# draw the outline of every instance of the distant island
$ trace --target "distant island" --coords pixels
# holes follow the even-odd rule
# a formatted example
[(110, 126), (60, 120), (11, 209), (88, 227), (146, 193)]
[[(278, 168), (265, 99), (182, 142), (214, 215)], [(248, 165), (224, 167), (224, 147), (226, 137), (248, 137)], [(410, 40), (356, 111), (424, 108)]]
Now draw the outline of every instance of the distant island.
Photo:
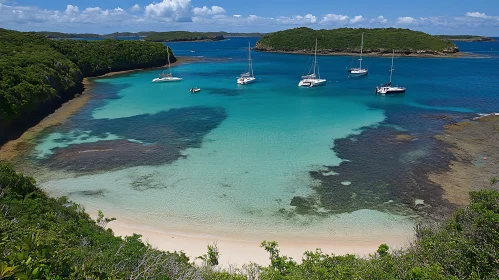
[(65, 33), (57, 32), (43, 31), (38, 32), (32, 32), (44, 36), (48, 38), (59, 39), (75, 39), (98, 38), (103, 39), (114, 38), (112, 39), (119, 38), (130, 38), (145, 37), (155, 32), (150, 31), (148, 32), (135, 32), (137, 33), (129, 32), (117, 32), (109, 34), (103, 34), (105, 35), (100, 34), (90, 33)]
[(265, 35), (256, 44), (255, 49), (259, 51), (289, 53), (300, 53), (305, 54), (312, 53), (314, 49), (316, 39), (318, 39), (318, 53), (324, 55), (343, 55), (356, 54), (360, 53), (361, 37), (364, 32), (364, 45), (363, 52), (367, 55), (380, 55), (391, 54), (393, 49), (397, 55), (422, 56), (456, 56), (459, 51), (458, 48), (452, 41), (443, 39), (421, 32), (407, 29), (393, 28), (376, 28), (372, 29), (362, 28), (343, 28), (328, 30), (315, 30), (304, 27), (275, 32)]
[(435, 37), (442, 39), (444, 39), (454, 41), (474, 42), (487, 42), (496, 41), (494, 38), (485, 36), (465, 35), (435, 35)]
[(88, 39), (92, 38), (107, 39), (132, 38), (142, 38), (147, 41), (161, 42), (178, 41), (189, 41), (212, 40), (222, 40), (228, 37), (261, 37), (263, 33), (241, 33), (217, 32), (195, 32), (181, 31), (159, 32), (152, 31), (132, 32), (117, 32), (109, 34), (81, 33), (67, 33), (44, 31), (32, 32), (52, 39)]
[(225, 36), (220, 32), (199, 32), (177, 31), (172, 31), (170, 32), (161, 32), (153, 33), (144, 38), (145, 41), (158, 42), (193, 41), (217, 41), (224, 40)]
[(148, 36), (144, 38), (145, 41), (160, 42), (169, 42), (192, 41), (218, 41), (223, 40), (228, 37), (260, 37), (263, 35), (260, 33), (239, 33), (217, 32), (199, 32), (177, 31), (171, 31), (169, 32), (157, 32), (149, 34)]

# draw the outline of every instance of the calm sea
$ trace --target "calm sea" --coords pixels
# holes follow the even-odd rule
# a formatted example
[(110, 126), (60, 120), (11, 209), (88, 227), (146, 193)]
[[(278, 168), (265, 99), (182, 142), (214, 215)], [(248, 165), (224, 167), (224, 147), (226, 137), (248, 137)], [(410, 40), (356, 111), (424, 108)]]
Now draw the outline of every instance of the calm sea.
[[(461, 51), (475, 53), (471, 58), (395, 58), (393, 83), (407, 87), (407, 93), (400, 96), (375, 96), (374, 87), (389, 80), (390, 58), (364, 57), (363, 65), (369, 69), (368, 77), (350, 79), (346, 70), (357, 63), (357, 57), (319, 56), (320, 75), (328, 81), (327, 86), (309, 89), (297, 87), (301, 75), (306, 74), (312, 62), (312, 56), (251, 52), (257, 84), (236, 86), (236, 77), (247, 69), (247, 50), (248, 40), (253, 47), (258, 38), (231, 38), (220, 42), (169, 43), (176, 56), (196, 56), (201, 60), (173, 67), (173, 74), (184, 79), (178, 83), (151, 83), (161, 70), (139, 72), (97, 80), (92, 90), (96, 97), (66, 124), (44, 132), (29, 159), (34, 164), (52, 171), (41, 178), (43, 188), (53, 195), (65, 195), (93, 211), (101, 209), (113, 216), (154, 227), (214, 234), (270, 234), (290, 236), (319, 236), (326, 238), (349, 234), (389, 236), (393, 234), (412, 234), (412, 227), (420, 213), (413, 203), (422, 200), (431, 207), (439, 207), (441, 191), (438, 186), (405, 189), (399, 178), (421, 177), (418, 171), (445, 165), (445, 156), (436, 158), (434, 152), (438, 145), (433, 138), (447, 122), (475, 116), (479, 113), (499, 112), (499, 42), (477, 43), (458, 43)], [(408, 134), (414, 139), (403, 145), (393, 139), (396, 134)], [(202, 91), (194, 95), (188, 91), (193, 87), (200, 87)]]

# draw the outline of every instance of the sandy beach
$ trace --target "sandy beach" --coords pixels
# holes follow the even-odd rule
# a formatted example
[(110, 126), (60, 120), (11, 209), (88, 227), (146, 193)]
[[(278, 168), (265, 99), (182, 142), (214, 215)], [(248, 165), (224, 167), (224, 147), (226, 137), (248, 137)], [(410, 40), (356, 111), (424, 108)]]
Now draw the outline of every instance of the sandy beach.
[(376, 252), (379, 246), (384, 243), (388, 244), (392, 249), (402, 248), (408, 245), (412, 239), (407, 237), (407, 234), (393, 235), (378, 234), (366, 237), (363, 232), (354, 232), (350, 235), (340, 235), (335, 239), (304, 236), (300, 238), (283, 236), (282, 234), (270, 235), (249, 235), (244, 233), (227, 235), (220, 235), (201, 233), (194, 230), (185, 231), (171, 230), (136, 223), (129, 223), (121, 217), (107, 225), (119, 236), (129, 236), (135, 233), (142, 235), (142, 240), (161, 250), (170, 251), (183, 251), (193, 260), (207, 252), (207, 245), (216, 243), (220, 252), (220, 264), (224, 267), (234, 266), (241, 267), (252, 262), (261, 265), (270, 265), (269, 255), (260, 245), (263, 240), (278, 242), (282, 254), (291, 257), (300, 263), (304, 252), (309, 251), (315, 251), (318, 247), (325, 253), (338, 255), (353, 254), (362, 257)]

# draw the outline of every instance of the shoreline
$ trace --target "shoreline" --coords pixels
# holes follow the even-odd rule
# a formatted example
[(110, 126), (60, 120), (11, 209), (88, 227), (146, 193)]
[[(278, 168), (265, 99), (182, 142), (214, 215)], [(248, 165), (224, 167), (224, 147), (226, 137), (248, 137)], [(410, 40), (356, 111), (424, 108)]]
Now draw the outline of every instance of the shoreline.
[(444, 134), (435, 136), (435, 138), (447, 144), (447, 151), (454, 156), (449, 165), (449, 171), (442, 173), (432, 173), (428, 174), (428, 178), (432, 181), (442, 186), (444, 190), (443, 198), (454, 204), (461, 206), (467, 205), (469, 202), (468, 192), (491, 188), (490, 183), (491, 178), (499, 176), (499, 140), (499, 115), (495, 114), (491, 114), (467, 121), (459, 122), (445, 126)]
[[(381, 244), (386, 243), (394, 250), (407, 247), (413, 239), (413, 232), (377, 232), (369, 235), (359, 232), (353, 232), (349, 235), (345, 234), (339, 234), (333, 237), (329, 236), (321, 237), (318, 232), (314, 236), (304, 235), (291, 235), (279, 231), (272, 233), (253, 233), (244, 231), (238, 232), (215, 232), (207, 230), (203, 232), (198, 228), (180, 228), (160, 226), (129, 220), (125, 217), (113, 215), (109, 213), (105, 213), (118, 219), (108, 224), (108, 228), (112, 229), (115, 235), (123, 237), (138, 234), (142, 235), (142, 240), (161, 250), (168, 251), (183, 251), (192, 260), (206, 253), (208, 245), (216, 243), (221, 255), (219, 260), (222, 267), (228, 267), (232, 266), (241, 267), (245, 264), (256, 263), (260, 265), (270, 265), (269, 255), (260, 245), (264, 240), (277, 242), (282, 254), (292, 258), (300, 263), (304, 252), (319, 249), (324, 253), (337, 255), (352, 254), (363, 258), (370, 254), (374, 254)], [(86, 209), (87, 213), (96, 213), (97, 211)]]
[[(64, 103), (55, 111), (41, 120), (38, 124), (28, 129), (18, 138), (7, 142), (0, 147), (0, 161), (12, 161), (25, 150), (33, 145), (34, 145), (33, 140), (39, 133), (48, 128), (64, 124), (67, 120), (85, 106), (95, 95), (92, 91), (94, 79), (118, 76), (140, 71), (162, 69), (168, 66), (167, 65), (159, 67), (143, 68), (112, 72), (102, 75), (94, 77), (85, 77), (82, 82), (84, 89), (80, 94), (78, 94), (72, 99)], [(170, 65), (174, 67), (185, 63), (198, 61), (202, 59), (194, 57), (177, 57), (177, 60)]]
[[(435, 54), (426, 54), (428, 53), (423, 54), (411, 53), (412, 54), (395, 53), (394, 57), (405, 57), (428, 58), (452, 58), (473, 57), (477, 57), (478, 55), (470, 53), (462, 52), (455, 53), (451, 53), (447, 54), (443, 53)], [(311, 55), (315, 53), (311, 51), (275, 51), (259, 49), (254, 48), (253, 50), (260, 52), (270, 53), (287, 54)], [(329, 52), (325, 53), (318, 50), (317, 55), (320, 56), (359, 56), (361, 53), (343, 52)], [(370, 57), (391, 57), (393, 53), (363, 53), (363, 56)]]

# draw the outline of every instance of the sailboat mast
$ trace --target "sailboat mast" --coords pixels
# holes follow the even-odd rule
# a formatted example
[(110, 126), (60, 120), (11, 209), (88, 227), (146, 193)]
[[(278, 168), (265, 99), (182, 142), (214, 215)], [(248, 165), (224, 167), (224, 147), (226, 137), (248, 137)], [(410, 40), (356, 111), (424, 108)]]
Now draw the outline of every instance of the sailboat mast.
[(392, 56), (392, 62), (390, 72), (390, 85), (392, 81), (393, 66), (394, 62), (394, 51), (393, 49)]
[(168, 47), (167, 51), (167, 55), (168, 65), (169, 73), (171, 73), (171, 68), (169, 56), (170, 52), (170, 48), (168, 46), (167, 49)]
[(316, 40), (315, 48), (314, 61), (314, 68), (313, 72), (314, 70), (313, 74), (315, 75), (316, 71), (317, 59), (317, 37)]
[(363, 46), (363, 39), (364, 33), (362, 33), (361, 46), (360, 57), (359, 61), (360, 61), (359, 69), (362, 69), (362, 62)]
[(249, 72), (251, 76), (252, 78), (253, 76), (253, 71), (252, 64), (251, 53), (250, 42), (248, 42), (248, 46), (249, 60)]

